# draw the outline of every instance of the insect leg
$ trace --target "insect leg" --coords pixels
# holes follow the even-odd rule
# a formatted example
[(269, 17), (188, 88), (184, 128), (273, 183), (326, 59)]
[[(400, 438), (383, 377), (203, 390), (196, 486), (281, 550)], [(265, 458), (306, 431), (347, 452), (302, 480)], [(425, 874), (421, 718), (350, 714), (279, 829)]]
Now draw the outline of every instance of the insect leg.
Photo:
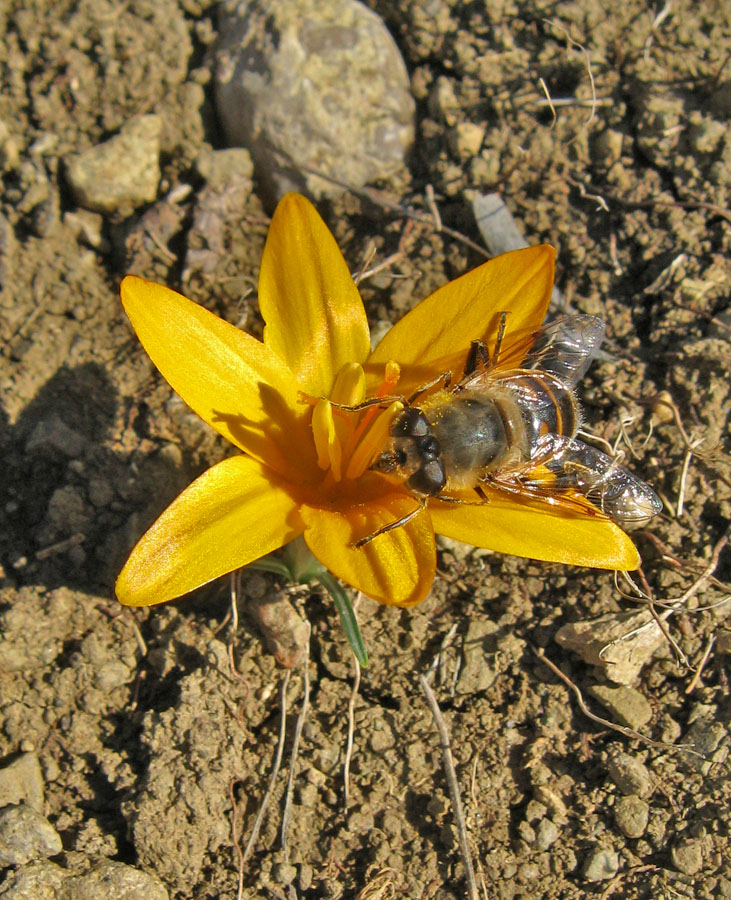
[(451, 381), (451, 372), (447, 371), (442, 373), (438, 376), (420, 387), (408, 398), (408, 405), (410, 405), (420, 396), (426, 392), (440, 384), (441, 389), (445, 389), (448, 388)]
[(380, 528), (374, 532), (355, 542), (352, 546), (355, 548), (360, 548), (370, 542), (375, 538), (391, 531), (406, 524), (426, 508), (428, 498), (423, 498), (419, 500), (419, 505), (413, 510), (396, 520)]

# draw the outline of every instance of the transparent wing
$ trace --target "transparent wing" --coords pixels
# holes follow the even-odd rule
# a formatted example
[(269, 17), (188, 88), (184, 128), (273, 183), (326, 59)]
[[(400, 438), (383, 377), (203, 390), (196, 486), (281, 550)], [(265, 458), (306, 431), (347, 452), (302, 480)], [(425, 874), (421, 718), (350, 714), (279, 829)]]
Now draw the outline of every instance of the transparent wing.
[(662, 508), (661, 501), (650, 487), (606, 454), (574, 438), (553, 434), (544, 435), (536, 444), (530, 462), (512, 470), (500, 470), (487, 476), (483, 481), (495, 488), (539, 498), (561, 505), (570, 504), (570, 497), (577, 494), (589, 500), (598, 511), (610, 517), (620, 525), (643, 522), (659, 513)]
[(584, 375), (601, 344), (605, 329), (604, 321), (596, 317), (585, 315), (562, 316), (545, 325), (535, 333), (533, 343), (521, 364), (521, 368), (545, 371), (555, 375), (565, 384), (573, 387)]
[(573, 388), (585, 373), (601, 344), (605, 328), (603, 321), (596, 317), (585, 315), (559, 317), (535, 332), (511, 333), (509, 319), (506, 323), (505, 333), (498, 347), (490, 348), (474, 371), (465, 375), (459, 386), (468, 389), (509, 377), (513, 373), (529, 371), (546, 372), (554, 376), (567, 388)]

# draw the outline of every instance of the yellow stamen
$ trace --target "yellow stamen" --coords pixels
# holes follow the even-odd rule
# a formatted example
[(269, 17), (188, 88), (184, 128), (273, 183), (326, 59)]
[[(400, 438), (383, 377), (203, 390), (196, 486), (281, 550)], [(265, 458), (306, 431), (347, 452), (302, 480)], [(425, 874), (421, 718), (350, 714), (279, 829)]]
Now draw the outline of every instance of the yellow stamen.
[(342, 455), (342, 444), (337, 434), (333, 414), (333, 409), (330, 401), (322, 399), (318, 402), (313, 411), (312, 420), (312, 426), (313, 436), (318, 458), (318, 467), (324, 470), (331, 469), (334, 479), (338, 482), (341, 477)]
[(345, 474), (345, 478), (358, 478), (364, 473), (377, 453), (382, 450), (389, 436), (390, 427), (394, 416), (404, 408), (400, 401), (396, 401), (380, 413), (356, 448), (348, 463)]

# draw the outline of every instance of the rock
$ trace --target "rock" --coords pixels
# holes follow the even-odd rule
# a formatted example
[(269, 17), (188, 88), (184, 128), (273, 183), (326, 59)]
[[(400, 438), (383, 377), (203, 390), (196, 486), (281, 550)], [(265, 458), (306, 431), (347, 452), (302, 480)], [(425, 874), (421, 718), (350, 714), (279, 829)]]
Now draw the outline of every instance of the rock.
[(219, 150), (214, 150), (209, 147), (201, 151), (196, 161), (196, 168), (199, 174), (209, 186), (225, 186), (233, 179), (245, 179), (251, 182), (253, 178), (254, 168), (250, 153), (246, 149), (237, 147)]
[(697, 771), (707, 775), (713, 765), (722, 763), (727, 759), (729, 752), (728, 729), (726, 725), (700, 712), (697, 716), (691, 715), (692, 723), (682, 739), (682, 743), (694, 750), (694, 754), (684, 753), (681, 764), (684, 769)]
[(536, 828), (536, 849), (540, 851), (545, 851), (553, 845), (559, 836), (559, 831), (556, 825), (551, 819), (543, 818), (539, 822)]
[(62, 895), (62, 888), (65, 874), (63, 869), (57, 865), (44, 860), (40, 860), (28, 864), (9, 875), (0, 887), (0, 897), (4, 900), (55, 900)]
[(652, 719), (652, 709), (646, 698), (638, 690), (625, 686), (594, 685), (590, 689), (590, 693), (597, 698), (619, 723), (636, 731), (640, 729)]
[(582, 875), (586, 881), (597, 882), (612, 879), (617, 872), (619, 867), (619, 860), (616, 852), (605, 848), (595, 848), (586, 859), (582, 868)]
[(42, 814), (26, 804), (3, 806), (0, 810), (0, 867), (24, 865), (32, 860), (49, 857), (60, 853), (63, 849), (60, 836)]
[(109, 860), (104, 860), (95, 866), (87, 874), (68, 877), (64, 883), (64, 896), (71, 900), (145, 900), (168, 900), (168, 893), (160, 880), (153, 875), (130, 866)]
[(308, 169), (322, 172), (355, 189), (375, 179), (390, 177), (402, 168), (405, 154), (413, 142), (415, 109), (406, 68), (392, 37), (379, 17), (356, 0), (300, 0), (262, 5), (251, 0), (228, 0), (222, 6), (215, 86), (216, 103), (228, 143), (250, 149), (258, 172), (273, 200), (290, 190), (302, 190), (317, 197), (342, 193), (343, 187), (315, 176)]
[(488, 661), (491, 653), (495, 654), (495, 634), (497, 627), (492, 621), (480, 619), (472, 619), (469, 624), (462, 646), (463, 662), (455, 691), (460, 694), (472, 694), (489, 688), (494, 682), (497, 676), (495, 669)]
[(60, 453), (70, 458), (74, 458), (80, 456), (84, 449), (85, 443), (84, 437), (67, 425), (63, 421), (56, 413), (51, 413), (37, 424), (26, 441), (25, 449), (28, 454), (42, 449), (49, 449)]
[(580, 621), (563, 626), (556, 635), (557, 643), (580, 656), (585, 662), (602, 667), (607, 677), (616, 683), (628, 685), (636, 681), (640, 671), (665, 639), (660, 628), (646, 609), (627, 614), (611, 614), (592, 621)]
[(653, 782), (650, 772), (642, 762), (627, 753), (619, 753), (609, 761), (608, 769), (611, 779), (624, 795), (637, 795), (641, 797), (648, 797), (653, 792)]
[(682, 873), (689, 876), (697, 874), (703, 868), (703, 856), (701, 844), (697, 841), (692, 839), (686, 839), (673, 846), (671, 853), (671, 860), (676, 869)]
[(638, 838), (643, 835), (647, 826), (649, 815), (649, 806), (646, 801), (635, 795), (630, 795), (621, 798), (615, 806), (614, 813), (617, 826), (624, 835), (629, 838)]
[(103, 143), (87, 150), (69, 160), (67, 166), (67, 178), (76, 202), (84, 208), (106, 214), (117, 213), (128, 216), (135, 207), (155, 201), (160, 177), (159, 163), (161, 119), (154, 115), (144, 115), (131, 120), (121, 129), (120, 133)]
[(17, 804), (25, 804), (38, 813), (42, 813), (44, 804), (44, 783), (39, 761), (35, 753), (29, 752), (21, 755), (11, 763), (0, 770), (0, 807)]
[(485, 136), (485, 127), (471, 122), (461, 122), (455, 126), (449, 134), (449, 143), (453, 153), (461, 159), (466, 161), (478, 155), (481, 149)]

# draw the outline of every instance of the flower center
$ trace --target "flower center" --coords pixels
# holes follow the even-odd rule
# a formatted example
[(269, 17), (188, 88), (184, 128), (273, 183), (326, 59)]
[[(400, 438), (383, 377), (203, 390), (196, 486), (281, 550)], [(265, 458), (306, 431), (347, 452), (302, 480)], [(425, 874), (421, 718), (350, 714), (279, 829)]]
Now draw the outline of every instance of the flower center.
[[(388, 401), (400, 376), (399, 366), (394, 361), (385, 365), (384, 379), (372, 398), (365, 399), (366, 381), (362, 365), (355, 363), (345, 364), (338, 374), (330, 398), (313, 401), (312, 427), (319, 468), (330, 472), (335, 481), (360, 477), (386, 443), (394, 415), (404, 407), (400, 401)], [(382, 407), (378, 402), (379, 398), (384, 398)], [(363, 405), (371, 400), (375, 401), (369, 405)]]

